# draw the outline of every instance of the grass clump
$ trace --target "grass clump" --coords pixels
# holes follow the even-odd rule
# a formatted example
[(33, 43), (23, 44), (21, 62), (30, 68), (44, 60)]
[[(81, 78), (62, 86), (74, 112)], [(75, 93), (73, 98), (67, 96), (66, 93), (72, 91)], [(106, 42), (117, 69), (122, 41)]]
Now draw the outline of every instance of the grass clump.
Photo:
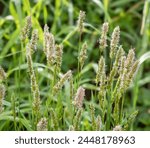
[[(135, 49), (130, 49), (127, 55), (120, 43), (120, 28), (116, 27), (112, 33), (111, 38), (107, 36), (109, 33), (109, 25), (106, 21), (102, 26), (101, 35), (99, 41), (99, 63), (97, 60), (97, 69), (95, 77), (95, 81), (91, 82), (95, 89), (87, 90), (81, 83), (84, 79), (82, 73), (86, 65), (86, 59), (88, 59), (88, 41), (82, 43), (84, 33), (84, 28), (85, 12), (80, 10), (76, 32), (79, 36), (77, 63), (77, 67), (70, 70), (64, 74), (62, 74), (61, 68), (63, 57), (63, 44), (56, 44), (54, 36), (49, 30), (48, 25), (45, 25), (43, 31), (43, 36), (39, 37), (37, 28), (33, 30), (30, 38), (29, 32), (31, 32), (32, 22), (32, 17), (27, 17), (25, 25), (21, 33), (21, 38), (22, 44), (26, 50), (26, 59), (28, 67), (32, 97), (30, 107), (31, 113), (22, 115), (22, 113), (15, 115), (15, 118), (24, 118), (28, 127), (26, 130), (76, 130), (86, 130), (87, 125), (89, 130), (112, 130), (116, 131), (123, 130), (129, 130), (131, 123), (137, 115), (137, 111), (134, 110), (133, 113), (129, 113), (125, 114), (124, 109), (123, 111), (126, 90), (127, 90), (133, 80), (139, 64), (135, 57)], [(38, 46), (42, 41), (43, 47), (43, 51), (45, 62), (44, 67), (41, 72), (51, 76), (47, 79), (43, 78), (42, 82), (38, 81), (39, 74), (35, 66), (33, 59), (38, 51)], [(42, 84), (49, 87), (46, 91), (46, 98), (41, 92), (41, 86)], [(90, 92), (92, 94), (87, 96), (86, 91)], [(2, 101), (1, 101), (4, 95), (1, 95), (0, 102), (0, 106)], [(21, 130), (24, 126), (21, 129), (19, 123), (17, 128)], [(0, 86), (0, 91), (3, 89)], [(88, 101), (87, 98), (91, 98)]]

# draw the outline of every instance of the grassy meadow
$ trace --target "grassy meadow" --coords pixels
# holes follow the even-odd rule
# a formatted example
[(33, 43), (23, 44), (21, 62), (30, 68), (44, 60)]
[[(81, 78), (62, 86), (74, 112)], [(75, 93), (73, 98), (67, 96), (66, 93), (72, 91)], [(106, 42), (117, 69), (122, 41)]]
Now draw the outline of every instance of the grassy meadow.
[(143, 131), (150, 130), (150, 0), (89, 0), (85, 1), (63, 0), (0, 0), (0, 131), (32, 131), (36, 130), (41, 131), (69, 130), (82, 131), (110, 131), (138, 130)]

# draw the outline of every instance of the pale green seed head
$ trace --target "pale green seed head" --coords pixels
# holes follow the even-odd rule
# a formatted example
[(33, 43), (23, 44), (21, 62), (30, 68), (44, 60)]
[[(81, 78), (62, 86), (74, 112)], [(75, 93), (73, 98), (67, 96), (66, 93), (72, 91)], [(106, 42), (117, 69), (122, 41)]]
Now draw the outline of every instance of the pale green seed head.
[(39, 37), (38, 36), (38, 30), (36, 29), (34, 30), (33, 30), (30, 42), (30, 47), (31, 53), (34, 53), (37, 49), (37, 42)]
[(120, 37), (120, 29), (118, 25), (114, 30), (111, 37), (110, 50), (110, 58), (113, 59), (114, 58), (116, 54), (116, 50), (118, 46)]
[(107, 44), (107, 34), (109, 29), (109, 25), (106, 21), (102, 26), (101, 32), (101, 36), (99, 40), (99, 44), (100, 50), (102, 53), (108, 45)]
[(122, 125), (118, 125), (114, 127), (113, 130), (114, 131), (122, 131), (123, 130), (121, 126)]
[(73, 104), (75, 107), (79, 109), (82, 108), (84, 98), (85, 94), (85, 89), (84, 88), (80, 86), (77, 91), (77, 92), (75, 96), (75, 100), (74, 98)]
[(47, 120), (44, 116), (44, 118), (41, 118), (37, 125), (37, 131), (47, 131), (49, 129), (47, 128), (48, 124)]
[(32, 23), (31, 16), (27, 16), (25, 21), (25, 25), (21, 31), (21, 36), (20, 37), (22, 41), (25, 41), (29, 36), (30, 31), (32, 26)]
[(77, 23), (77, 27), (78, 31), (82, 34), (84, 27), (84, 23), (83, 25), (85, 18), (86, 15), (85, 12), (80, 10), (80, 11)]
[(3, 68), (0, 66), (0, 81), (2, 81), (6, 79), (6, 74)]
[(0, 114), (2, 112), (4, 108), (3, 107), (3, 102), (5, 95), (5, 86), (2, 84), (0, 84)]
[(127, 57), (125, 64), (126, 67), (129, 71), (132, 66), (135, 59), (135, 51), (134, 50), (136, 49), (130, 49), (128, 54)]
[(63, 46), (62, 44), (60, 45), (56, 45), (55, 50), (56, 48), (55, 57), (56, 65), (58, 72), (60, 71), (62, 62)]
[(79, 54), (79, 57), (78, 57), (80, 65), (81, 65), (81, 69), (82, 69), (86, 59), (87, 59), (87, 43), (85, 41), (84, 44), (82, 46), (81, 50)]
[(99, 84), (97, 83), (102, 83), (103, 79), (105, 79), (106, 76), (105, 71), (105, 60), (102, 55), (101, 57), (98, 64), (98, 69), (96, 77), (96, 83)]
[(65, 81), (69, 80), (72, 76), (72, 73), (70, 69), (66, 74), (64, 74), (62, 78), (61, 78), (59, 82), (58, 80), (58, 82), (53, 88), (53, 95), (56, 95), (62, 88), (65, 82)]

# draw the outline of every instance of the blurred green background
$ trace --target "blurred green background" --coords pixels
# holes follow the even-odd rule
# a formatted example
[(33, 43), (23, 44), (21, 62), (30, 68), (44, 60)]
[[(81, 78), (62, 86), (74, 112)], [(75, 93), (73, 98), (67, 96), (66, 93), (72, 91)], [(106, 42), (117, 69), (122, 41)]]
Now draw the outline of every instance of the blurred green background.
[[(29, 15), (32, 15), (33, 22), (33, 26), (39, 30), (40, 35), (39, 52), (34, 61), (43, 62), (44, 58), (41, 57), (42, 47), (42, 30), (45, 23), (47, 23), (51, 31), (55, 36), (57, 43), (63, 43), (64, 47), (64, 53), (63, 58), (62, 71), (65, 72), (69, 69), (73, 69), (77, 67), (78, 39), (78, 34), (74, 33), (78, 17), (79, 11), (82, 10), (86, 12), (85, 28), (85, 32), (83, 35), (83, 42), (88, 41), (88, 58), (87, 63), (96, 62), (99, 60), (98, 53), (99, 52), (98, 45), (98, 40), (100, 36), (100, 30), (102, 23), (106, 21), (109, 22), (111, 31), (116, 26), (120, 26), (121, 32), (121, 38), (120, 45), (121, 43), (127, 52), (132, 47), (134, 47), (136, 52), (137, 58), (150, 51), (150, 0), (75, 0), (5, 0), (0, 0), (0, 63), (8, 74), (7, 87), (7, 96), (5, 105), (9, 106), (10, 99), (13, 92), (24, 98), (27, 98), (26, 90), (30, 91), (30, 85), (28, 80), (24, 78), (26, 74), (25, 70), (21, 71), (17, 71), (19, 62), (17, 57), (21, 56), (24, 51), (21, 51), (21, 46), (19, 37), (21, 28), (24, 24), (24, 18)], [(135, 79), (134, 83), (128, 91), (126, 98), (125, 108), (137, 108), (139, 112), (132, 130), (150, 130), (150, 60), (148, 60), (142, 64)], [(22, 69), (25, 69), (24, 65), (20, 63)], [(92, 72), (87, 75), (92, 77)], [(25, 110), (25, 106), (21, 107)]]

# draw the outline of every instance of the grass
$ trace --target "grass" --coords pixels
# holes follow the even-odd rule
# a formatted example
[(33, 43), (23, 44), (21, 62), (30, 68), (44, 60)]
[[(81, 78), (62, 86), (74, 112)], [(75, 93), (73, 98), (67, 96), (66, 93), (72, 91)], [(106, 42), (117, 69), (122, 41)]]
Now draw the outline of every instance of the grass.
[[(2, 114), (0, 118), (1, 130), (33, 130), (32, 126), (34, 123), (31, 113), (32, 109), (32, 96), (30, 92), (30, 77), (28, 73), (25, 52), (25, 44), (21, 50), (20, 33), (21, 29), (24, 25), (24, 17), (32, 14), (33, 27), (39, 30), (39, 36), (38, 51), (33, 56), (33, 66), (37, 75), (38, 82), (43, 103), (48, 98), (53, 98), (49, 93), (49, 84), (46, 80), (52, 81), (52, 76), (50, 72), (52, 69), (45, 65), (46, 61), (45, 56), (42, 51), (43, 35), (43, 28), (45, 23), (47, 23), (51, 29), (51, 31), (55, 36), (56, 43), (64, 44), (62, 70), (60, 75), (69, 69), (72, 69), (75, 76), (74, 86), (75, 85), (74, 95), (78, 85), (82, 85), (86, 90), (86, 95), (84, 105), (85, 112), (82, 112), (81, 130), (91, 130), (90, 124), (92, 121), (89, 105), (91, 103), (89, 100), (94, 100), (96, 87), (93, 84), (95, 78), (95, 74), (94, 70), (97, 69), (97, 65), (99, 58), (99, 49), (97, 41), (100, 36), (100, 29), (101, 25), (104, 21), (108, 21), (110, 25), (110, 33), (115, 26), (119, 25), (121, 29), (121, 42), (127, 53), (131, 46), (136, 48), (137, 58), (139, 59), (145, 53), (149, 51), (150, 44), (149, 43), (149, 13), (150, 15), (149, 6), (149, 1), (143, 1), (129, 0), (127, 5), (124, 5), (124, 2), (120, 0), (112, 1), (90, 1), (88, 5), (83, 2), (57, 1), (54, 3), (50, 3), (47, 1), (39, 1), (35, 3), (27, 1), (9, 1), (9, 2), (0, 0), (1, 4), (5, 6), (1, 12), (0, 25), (1, 25), (0, 36), (1, 49), (0, 60), (2, 66), (7, 73), (7, 80), (3, 82), (7, 91), (4, 102), (5, 111)], [(134, 83), (127, 91), (125, 96), (124, 109), (125, 113), (129, 114), (136, 109), (139, 111), (138, 115), (135, 120), (134, 125), (130, 127), (133, 130), (149, 130), (149, 115), (148, 111), (150, 107), (149, 98), (149, 60), (148, 59), (141, 65)], [(79, 39), (79, 35), (76, 31), (76, 23), (79, 10), (84, 8), (86, 12), (85, 27), (84, 33), (82, 39), (82, 43), (87, 40), (88, 46), (87, 51), (88, 57), (81, 72), (81, 78), (79, 84), (76, 84), (76, 72), (77, 64), (78, 48), (77, 44)], [(69, 105), (66, 107), (72, 109), (71, 104), (72, 101), (66, 97), (68, 95), (69, 83), (66, 82), (62, 94), (59, 95), (63, 100), (58, 103), (65, 107), (67, 103)], [(56, 114), (64, 113), (64, 116), (68, 117), (68, 113), (67, 109), (59, 107), (55, 110)], [(94, 104), (96, 115), (100, 114), (99, 106), (96, 101)], [(67, 120), (65, 124), (60, 126), (65, 130), (68, 130), (69, 124)], [(106, 59), (106, 65), (109, 65), (109, 61)], [(49, 122), (49, 130), (51, 126)], [(68, 120), (71, 122), (72, 118)], [(51, 116), (53, 115), (49, 114), (47, 115)], [(53, 123), (53, 121), (47, 121)]]

